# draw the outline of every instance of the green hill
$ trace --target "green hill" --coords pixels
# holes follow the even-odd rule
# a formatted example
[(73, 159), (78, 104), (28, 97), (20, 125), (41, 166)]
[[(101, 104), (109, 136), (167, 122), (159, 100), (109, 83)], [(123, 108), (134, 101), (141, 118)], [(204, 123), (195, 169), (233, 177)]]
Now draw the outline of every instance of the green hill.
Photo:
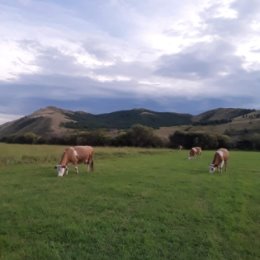
[(126, 129), (136, 124), (140, 124), (151, 127), (156, 128), (163, 126), (169, 126), (186, 124), (190, 124), (192, 121), (192, 115), (166, 112), (157, 112), (144, 109), (135, 109), (131, 110), (120, 111), (104, 114), (96, 115), (80, 112), (76, 112), (72, 114), (65, 114), (71, 121), (63, 125), (68, 128), (81, 129), (95, 129), (99, 128), (114, 129)]

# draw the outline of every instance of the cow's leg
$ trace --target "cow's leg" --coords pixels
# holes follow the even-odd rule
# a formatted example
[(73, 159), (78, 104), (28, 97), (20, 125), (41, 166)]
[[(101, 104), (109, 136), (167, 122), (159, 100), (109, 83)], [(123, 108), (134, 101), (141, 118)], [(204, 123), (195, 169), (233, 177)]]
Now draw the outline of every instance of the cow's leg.
[(88, 161), (85, 162), (87, 168), (87, 172), (90, 172), (90, 162)]
[(76, 174), (80, 173), (79, 172), (78, 170), (78, 166), (76, 164), (75, 166)]
[(219, 173), (222, 173), (222, 170), (225, 165), (225, 161), (223, 160), (222, 159), (220, 166), (221, 172)]
[(65, 175), (68, 175), (69, 171), (68, 165), (67, 167), (66, 165)]
[(224, 165), (225, 169), (225, 173), (226, 172), (227, 166), (227, 162), (226, 160)]
[(85, 163), (87, 168), (87, 172), (90, 172), (90, 163), (88, 158), (86, 161), (85, 159)]

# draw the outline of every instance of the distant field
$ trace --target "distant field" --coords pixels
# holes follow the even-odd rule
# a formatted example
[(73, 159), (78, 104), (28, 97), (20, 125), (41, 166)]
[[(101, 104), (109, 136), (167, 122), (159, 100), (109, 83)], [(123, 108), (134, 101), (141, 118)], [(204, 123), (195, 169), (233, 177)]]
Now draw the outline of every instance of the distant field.
[(87, 172), (82, 164), (78, 177), (71, 171), (67, 177), (57, 178), (53, 166), (58, 162), (64, 147), (60, 146), (12, 145), (0, 144), (0, 199), (0, 259), (10, 260), (15, 259), (60, 259), (64, 260), (69, 259), (134, 259), (184, 259), (199, 260), (206, 259), (255, 260), (260, 258), (260, 227), (259, 222), (260, 206), (260, 153), (232, 151), (228, 171), (221, 176), (208, 174), (208, 167), (213, 155), (213, 151), (205, 151), (199, 160), (187, 160), (187, 151), (181, 151), (162, 149), (115, 148), (96, 148), (95, 170), (93, 174)]

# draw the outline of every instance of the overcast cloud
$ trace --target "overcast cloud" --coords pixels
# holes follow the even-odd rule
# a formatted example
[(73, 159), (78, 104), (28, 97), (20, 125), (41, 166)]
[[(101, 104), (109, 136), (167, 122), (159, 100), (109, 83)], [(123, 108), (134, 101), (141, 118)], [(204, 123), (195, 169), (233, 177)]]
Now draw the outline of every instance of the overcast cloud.
[(260, 0), (252, 0), (121, 0), (0, 0), (0, 91), (0, 124), (18, 117), (31, 113), (35, 110), (50, 105), (73, 110), (81, 110), (92, 113), (102, 113), (142, 107), (157, 111), (164, 111), (196, 114), (218, 107), (242, 107), (260, 109)]

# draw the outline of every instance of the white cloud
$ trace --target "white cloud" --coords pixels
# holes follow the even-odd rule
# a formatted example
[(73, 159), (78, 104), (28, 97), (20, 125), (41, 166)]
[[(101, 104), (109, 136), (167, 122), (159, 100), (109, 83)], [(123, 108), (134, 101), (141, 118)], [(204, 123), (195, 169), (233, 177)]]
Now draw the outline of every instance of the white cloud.
[(211, 1), (209, 6), (210, 10), (211, 10), (210, 15), (212, 18), (219, 18), (230, 19), (234, 19), (238, 18), (238, 12), (232, 8), (232, 4), (236, 1), (234, 0), (218, 0), (214, 1)]
[(128, 81), (132, 80), (128, 77), (118, 75), (116, 76), (100, 75), (96, 75), (93, 73), (92, 73), (88, 75), (88, 77), (94, 80), (96, 80), (102, 82), (112, 82), (116, 81), (121, 82)]
[(40, 71), (40, 68), (36, 65), (34, 63), (35, 58), (35, 54), (33, 49), (29, 50), (24, 49), (14, 42), (5, 41), (1, 41), (3, 42), (0, 42), (0, 57), (1, 55), (0, 64), (0, 80), (8, 81), (13, 80), (17, 80), (20, 74), (34, 74)]
[[(81, 0), (73, 2), (20, 0), (22, 1), (5, 1), (0, 4), (0, 56), (0, 88), (5, 88), (4, 80), (22, 88), (29, 85), (30, 93), (18, 92), (21, 98), (28, 97), (35, 98), (44, 96), (46, 100), (65, 99), (69, 97), (74, 99), (91, 96), (102, 97), (148, 97), (155, 100), (169, 98), (211, 98), (216, 96), (225, 99), (226, 95), (240, 97), (246, 94), (242, 86), (252, 87), (256, 93), (247, 93), (248, 100), (256, 99), (258, 76), (260, 68), (260, 20), (259, 16), (260, 2), (253, 0), (249, 6), (246, 0), (147, 0), (143, 1), (135, 0), (85, 1)], [(49, 10), (47, 16), (45, 10)]]

